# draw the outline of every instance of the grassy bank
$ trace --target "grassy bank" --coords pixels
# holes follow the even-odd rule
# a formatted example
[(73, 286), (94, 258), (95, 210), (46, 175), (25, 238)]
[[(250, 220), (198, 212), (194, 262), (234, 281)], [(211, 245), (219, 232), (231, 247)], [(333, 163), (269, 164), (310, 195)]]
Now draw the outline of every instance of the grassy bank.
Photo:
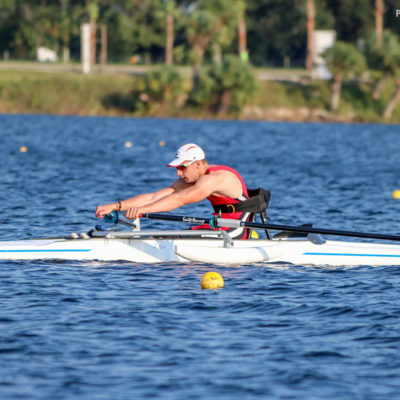
[[(0, 113), (36, 113), (74, 115), (84, 115), (135, 116), (130, 95), (135, 77), (125, 74), (94, 74), (87, 76), (72, 72), (57, 73), (22, 71), (0, 71)], [(372, 87), (368, 83), (347, 83), (343, 88), (339, 111), (335, 113), (329, 112), (330, 91), (328, 82), (312, 81), (301, 82), (292, 82), (262, 81), (257, 96), (250, 105), (246, 107), (241, 118), (246, 119), (303, 121), (308, 120), (344, 121), (349, 122), (382, 122), (381, 113), (394, 90), (393, 82), (387, 82), (383, 89), (381, 100), (375, 101), (371, 97)], [(188, 107), (182, 108), (172, 106), (158, 111), (153, 115), (166, 117), (215, 118), (215, 115), (203, 110)], [(396, 108), (391, 119), (385, 122), (400, 123), (400, 103)]]
[(114, 94), (128, 95), (133, 79), (127, 75), (115, 76), (97, 74), (86, 76), (76, 73), (50, 73), (19, 71), (1, 71), (0, 76), (0, 112), (5, 113), (35, 113), (58, 114), (91, 115), (117, 115), (121, 114), (117, 107), (109, 107), (106, 99)]

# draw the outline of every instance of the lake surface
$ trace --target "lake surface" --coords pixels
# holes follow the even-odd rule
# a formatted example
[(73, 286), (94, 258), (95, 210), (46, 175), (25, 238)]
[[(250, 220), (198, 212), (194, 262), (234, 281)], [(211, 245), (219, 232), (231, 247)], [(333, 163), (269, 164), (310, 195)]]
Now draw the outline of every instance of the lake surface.
[[(0, 399), (318, 399), (392, 399), (400, 397), (400, 267), (325, 268), (295, 265), (266, 266), (262, 265), (222, 266), (199, 264), (169, 264), (147, 265), (122, 262), (108, 263), (7, 261), (0, 264)], [(0, 223), (0, 240), (86, 232), (98, 222), (93, 215), (96, 206), (169, 185), (175, 177), (175, 170), (165, 167), (181, 144), (193, 141), (203, 147), (211, 163), (226, 164), (240, 171), (249, 187), (263, 187), (272, 191), (269, 213), (271, 222), (289, 224), (314, 223), (316, 227), (399, 234), (400, 200), (391, 199), (392, 192), (400, 187), (400, 126), (175, 120), (167, 119), (96, 118), (0, 115), (0, 201), (2, 208)], [(201, 290), (199, 283), (203, 274), (211, 270), (219, 272), (225, 280), (225, 288), (215, 291)], [(209, 216), (210, 206), (205, 202), (183, 208), (178, 214)], [(142, 220), (142, 228), (183, 228), (179, 224)], [(20, 146), (27, 146), (27, 152), (20, 152)]]

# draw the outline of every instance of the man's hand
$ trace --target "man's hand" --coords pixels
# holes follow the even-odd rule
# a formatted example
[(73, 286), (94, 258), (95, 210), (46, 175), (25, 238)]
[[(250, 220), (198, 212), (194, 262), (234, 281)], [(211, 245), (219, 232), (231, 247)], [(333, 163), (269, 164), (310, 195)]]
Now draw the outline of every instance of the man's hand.
[(134, 220), (135, 219), (140, 217), (140, 216), (143, 212), (141, 208), (139, 207), (135, 207), (133, 208), (129, 208), (124, 214), (126, 218)]
[(97, 206), (95, 216), (98, 218), (103, 218), (104, 216), (109, 214), (116, 209), (116, 205), (114, 204), (110, 204), (106, 205)]

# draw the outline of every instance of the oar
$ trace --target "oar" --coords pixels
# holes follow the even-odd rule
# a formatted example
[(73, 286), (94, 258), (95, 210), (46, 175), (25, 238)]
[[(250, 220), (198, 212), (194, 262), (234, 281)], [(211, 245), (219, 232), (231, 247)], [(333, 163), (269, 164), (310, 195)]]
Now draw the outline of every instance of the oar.
[(103, 218), (105, 223), (109, 223), (120, 224), (127, 226), (134, 229), (137, 227), (136, 224), (120, 218), (119, 217), (118, 213), (116, 211), (112, 211), (111, 213), (107, 215)]
[(240, 227), (244, 227), (260, 229), (276, 230), (293, 232), (323, 234), (328, 235), (352, 237), (376, 239), (387, 240), (400, 241), (400, 236), (396, 235), (392, 235), (372, 233), (348, 231), (329, 229), (316, 228), (303, 226), (294, 226), (274, 224), (251, 222), (229, 219), (220, 218), (217, 216), (213, 216), (209, 219), (187, 216), (182, 216), (166, 214), (150, 213), (139, 215), (143, 218), (163, 220), (197, 224), (209, 224), (211, 228), (226, 227), (230, 227), (235, 228)]

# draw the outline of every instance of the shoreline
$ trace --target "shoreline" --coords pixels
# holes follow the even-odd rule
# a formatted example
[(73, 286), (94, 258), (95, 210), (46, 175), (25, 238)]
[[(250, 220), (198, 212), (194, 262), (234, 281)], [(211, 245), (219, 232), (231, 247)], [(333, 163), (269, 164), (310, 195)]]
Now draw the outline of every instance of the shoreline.
[(349, 82), (343, 85), (341, 100), (339, 111), (334, 113), (329, 110), (330, 92), (330, 83), (326, 81), (303, 80), (299, 81), (259, 81), (259, 88), (256, 98), (244, 108), (240, 116), (228, 114), (214, 114), (208, 110), (196, 108), (188, 105), (181, 107), (169, 105), (156, 108), (152, 113), (141, 114), (132, 110), (132, 95), (133, 83), (138, 77), (131, 74), (114, 74), (96, 73), (85, 75), (75, 72), (50, 72), (23, 70), (11, 70), (0, 69), (0, 114), (40, 114), (57, 115), (131, 117), (188, 118), (198, 120), (234, 120), (298, 122), (310, 122), (400, 124), (400, 104), (397, 105), (390, 119), (384, 121), (380, 114), (384, 106), (393, 93), (392, 82), (387, 82), (382, 92), (382, 100), (374, 101), (371, 96), (372, 86), (370, 82)]
[[(277, 114), (276, 118), (272, 117), (268, 119), (240, 117), (241, 118), (225, 117), (220, 117), (202, 116), (204, 117), (185, 115), (186, 116), (172, 115), (152, 115), (142, 116), (123, 114), (89, 114), (91, 115), (83, 114), (48, 113), (30, 112), (2, 112), (0, 109), (0, 115), (19, 116), (17, 115), (26, 116), (74, 117), (89, 118), (121, 118), (144, 119), (178, 119), (182, 120), (205, 121), (251, 122), (290, 123), (296, 123), (325, 124), (354, 124), (361, 125), (365, 124), (376, 125), (391, 125), (393, 126), (400, 125), (398, 122), (385, 122), (363, 121), (340, 118), (314, 119), (307, 119), (295, 118), (289, 119), (277, 118), (281, 111)], [(292, 110), (288, 110), (289, 114)]]

